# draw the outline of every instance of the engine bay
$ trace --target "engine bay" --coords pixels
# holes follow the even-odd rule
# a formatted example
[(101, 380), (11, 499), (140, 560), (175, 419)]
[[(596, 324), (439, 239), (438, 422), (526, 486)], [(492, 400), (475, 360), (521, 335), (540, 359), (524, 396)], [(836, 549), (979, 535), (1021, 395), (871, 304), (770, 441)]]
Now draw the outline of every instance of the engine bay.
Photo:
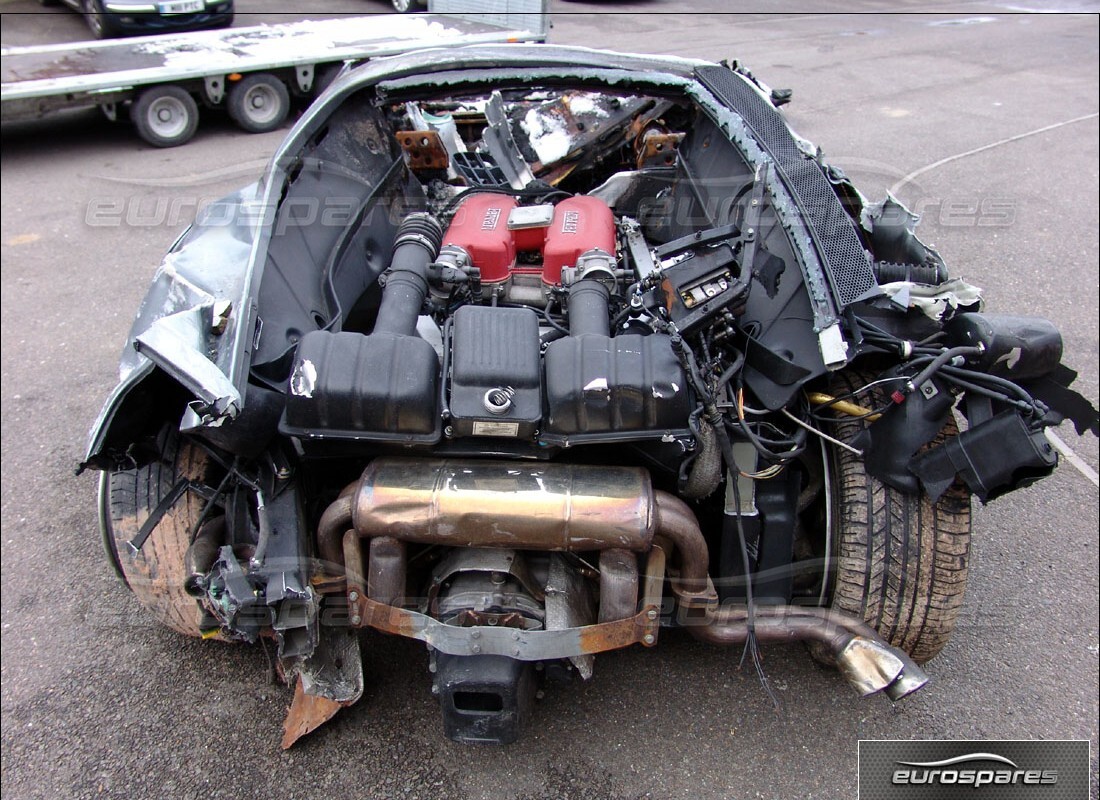
[[(741, 268), (757, 254), (762, 187), (747, 168), (718, 224), (692, 232), (694, 221), (675, 221), (659, 204), (680, 183), (679, 148), (688, 134), (669, 125), (688, 113), (666, 100), (592, 92), (530, 93), (509, 103), (496, 90), (487, 97), (442, 105), (410, 102), (391, 108), (405, 165), (423, 189), (426, 206), (424, 236), (437, 238), (415, 276), (391, 268), (379, 282), (398, 281), (415, 295), (398, 321), (390, 312), (360, 323), (364, 339), (325, 329), (305, 334), (296, 349), (283, 432), (315, 445), (336, 440), (430, 445), (473, 437), (511, 440), (518, 455), (583, 444), (635, 441), (680, 442), (681, 454), (693, 439), (688, 419), (696, 404), (684, 368), (683, 337), (705, 330), (707, 338), (732, 338), (750, 293), (751, 272)], [(409, 376), (400, 386), (347, 380), (348, 375), (391, 374), (399, 362)], [(768, 289), (774, 293), (783, 271), (771, 264)], [(435, 369), (425, 343), (431, 343), (440, 366)]]

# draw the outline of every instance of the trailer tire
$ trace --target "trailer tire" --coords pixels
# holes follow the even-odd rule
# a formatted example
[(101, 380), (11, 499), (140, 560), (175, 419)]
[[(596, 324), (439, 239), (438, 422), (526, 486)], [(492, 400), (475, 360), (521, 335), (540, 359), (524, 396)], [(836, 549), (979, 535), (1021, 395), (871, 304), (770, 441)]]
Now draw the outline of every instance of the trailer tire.
[(260, 73), (246, 76), (230, 88), (227, 100), (227, 110), (232, 120), (242, 129), (251, 133), (260, 133), (272, 131), (280, 127), (286, 119), (290, 109), (290, 98), (288, 89), (282, 81), (270, 74)]
[(105, 473), (100, 483), (99, 516), (103, 540), (111, 566), (144, 607), (162, 624), (184, 635), (200, 636), (200, 610), (196, 601), (185, 589), (187, 574), (185, 559), (190, 543), (190, 532), (204, 505), (203, 498), (187, 490), (163, 516), (141, 548), (135, 552), (130, 544), (152, 512), (181, 478), (204, 482), (211, 462), (206, 451), (180, 437), (174, 426), (164, 426), (158, 442), (160, 458), (142, 467)]
[(131, 107), (131, 119), (142, 139), (155, 147), (173, 147), (187, 143), (196, 134), (199, 118), (198, 105), (189, 92), (177, 86), (160, 85), (151, 87), (142, 92)]
[[(970, 492), (958, 481), (934, 504), (923, 492), (917, 497), (891, 488), (868, 473), (862, 457), (835, 446), (829, 449), (833, 487), (834, 549), (836, 564), (832, 608), (864, 620), (889, 642), (910, 654), (920, 664), (936, 656), (949, 641), (962, 605), (967, 579), (971, 525)], [(873, 377), (855, 370), (834, 374), (830, 392), (836, 397), (869, 384)], [(840, 441), (849, 442), (868, 424), (861, 419), (840, 417), (832, 432)], [(886, 401), (886, 393), (875, 387), (863, 405), (878, 407)], [(930, 446), (959, 433), (952, 417)]]

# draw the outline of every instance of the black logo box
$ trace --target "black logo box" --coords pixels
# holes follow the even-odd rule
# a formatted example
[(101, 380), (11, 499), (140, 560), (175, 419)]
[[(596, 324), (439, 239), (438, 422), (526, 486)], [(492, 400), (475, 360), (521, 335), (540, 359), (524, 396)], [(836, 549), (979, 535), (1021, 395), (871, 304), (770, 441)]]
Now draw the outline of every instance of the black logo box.
[(1090, 744), (1089, 740), (860, 740), (858, 744), (858, 800), (1049, 800), (1089, 800)]

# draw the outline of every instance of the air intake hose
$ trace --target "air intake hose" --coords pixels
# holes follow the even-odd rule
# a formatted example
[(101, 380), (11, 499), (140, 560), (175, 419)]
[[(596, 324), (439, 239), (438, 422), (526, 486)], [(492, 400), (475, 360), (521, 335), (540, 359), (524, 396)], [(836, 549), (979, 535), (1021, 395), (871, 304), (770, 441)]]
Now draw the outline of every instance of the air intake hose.
[(610, 293), (608, 287), (598, 279), (586, 278), (572, 284), (569, 293), (569, 331), (571, 336), (590, 334), (609, 337), (610, 333), (610, 321), (608, 307)]
[(428, 291), (428, 267), (438, 254), (443, 235), (442, 227), (434, 217), (425, 213), (412, 213), (402, 222), (396, 234), (391, 264), (385, 276), (386, 281), (377, 319), (373, 331), (405, 335), (415, 335), (416, 323)]

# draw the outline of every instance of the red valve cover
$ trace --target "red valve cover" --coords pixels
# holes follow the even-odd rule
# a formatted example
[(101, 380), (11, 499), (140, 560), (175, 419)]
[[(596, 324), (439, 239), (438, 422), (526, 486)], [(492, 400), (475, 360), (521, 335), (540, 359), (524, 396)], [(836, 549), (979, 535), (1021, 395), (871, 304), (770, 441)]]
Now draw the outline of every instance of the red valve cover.
[(509, 214), (517, 204), (515, 199), (504, 195), (489, 193), (478, 193), (465, 198), (457, 210), (443, 239), (443, 246), (454, 245), (461, 247), (467, 252), (473, 265), (480, 270), (482, 283), (497, 283), (508, 279), (515, 262), (516, 248), (512, 233), (507, 226)]
[(598, 248), (613, 256), (615, 252), (615, 225), (612, 211), (605, 202), (598, 198), (587, 196), (574, 196), (558, 204), (543, 247), (543, 282), (552, 285), (560, 284), (562, 268), (575, 265), (578, 257), (591, 249)]
[(613, 213), (606, 203), (596, 197), (578, 196), (567, 199), (557, 205), (549, 228), (508, 230), (509, 213), (517, 206), (515, 198), (493, 193), (469, 195), (460, 205), (443, 239), (443, 246), (453, 245), (463, 248), (468, 254), (473, 265), (480, 270), (482, 283), (491, 284), (506, 281), (515, 267), (517, 250), (542, 249), (542, 281), (551, 285), (561, 284), (562, 268), (575, 265), (578, 257), (590, 250), (598, 248), (613, 256), (615, 252), (615, 226)]

